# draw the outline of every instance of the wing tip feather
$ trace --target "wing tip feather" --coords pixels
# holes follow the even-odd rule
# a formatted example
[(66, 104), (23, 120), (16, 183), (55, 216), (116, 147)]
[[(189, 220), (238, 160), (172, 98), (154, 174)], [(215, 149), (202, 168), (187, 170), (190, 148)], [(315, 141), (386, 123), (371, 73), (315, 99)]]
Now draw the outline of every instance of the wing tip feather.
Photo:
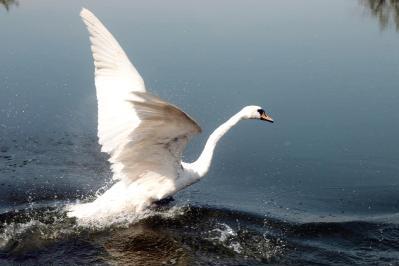
[(80, 16), (86, 25), (89, 30), (95, 30), (97, 24), (101, 23), (95, 15), (89, 10), (84, 7), (83, 6), (80, 12)]
[(84, 7), (83, 6), (80, 12), (80, 16), (84, 19), (86, 19), (90, 16), (94, 14), (93, 13)]

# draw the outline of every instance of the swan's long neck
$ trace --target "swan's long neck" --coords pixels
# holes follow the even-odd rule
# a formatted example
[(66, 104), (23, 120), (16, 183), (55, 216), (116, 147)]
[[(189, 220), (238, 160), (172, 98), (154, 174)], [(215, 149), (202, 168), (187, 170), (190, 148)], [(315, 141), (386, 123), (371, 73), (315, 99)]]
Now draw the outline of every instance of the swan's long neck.
[(222, 136), (240, 121), (243, 117), (240, 111), (232, 117), (227, 121), (218, 127), (209, 137), (203, 150), (201, 154), (197, 160), (191, 164), (191, 169), (197, 174), (199, 178), (205, 175), (208, 171), (210, 167), (215, 147)]

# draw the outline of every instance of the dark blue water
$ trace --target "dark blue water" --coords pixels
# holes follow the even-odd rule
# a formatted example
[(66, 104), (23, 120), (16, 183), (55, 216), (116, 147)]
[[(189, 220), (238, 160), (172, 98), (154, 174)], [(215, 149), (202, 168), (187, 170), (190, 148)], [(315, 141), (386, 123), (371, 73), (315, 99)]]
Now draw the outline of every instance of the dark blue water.
[[(167, 264), (190, 265), (329, 264), (341, 265), (366, 264), (395, 264), (399, 262), (399, 89), (399, 14), (397, 1), (254, 1), (236, 2), (226, 1), (193, 3), (182, 1), (111, 2), (103, 1), (4, 1), (0, 4), (0, 264), (121, 264), (152, 265)], [(177, 195), (174, 201), (156, 211), (154, 215), (133, 224), (120, 224), (104, 228), (84, 228), (65, 216), (64, 205), (77, 200), (89, 200), (108, 187), (111, 175), (106, 155), (101, 153), (96, 136), (97, 115), (92, 62), (87, 32), (78, 15), (82, 6), (89, 8), (103, 21), (120, 42), (146, 82), (148, 90), (179, 106), (197, 120), (204, 132), (192, 142), (185, 154), (185, 161), (195, 160), (208, 136), (221, 123), (247, 104), (261, 105), (277, 122), (271, 125), (248, 120), (231, 130), (218, 146), (211, 171), (202, 181)]]

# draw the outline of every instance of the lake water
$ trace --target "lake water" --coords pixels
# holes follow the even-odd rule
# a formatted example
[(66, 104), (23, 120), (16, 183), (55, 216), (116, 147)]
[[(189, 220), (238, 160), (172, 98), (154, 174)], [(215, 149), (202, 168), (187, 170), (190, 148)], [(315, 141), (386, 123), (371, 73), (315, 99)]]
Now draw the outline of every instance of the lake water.
[[(122, 264), (151, 265), (169, 264), (186, 265), (341, 264), (394, 264), (399, 262), (399, 18), (398, 1), (322, 1), (318, 0), (284, 1), (145, 1), (18, 1), (2, 0), (0, 7), (0, 264)], [(101, 153), (96, 137), (97, 111), (92, 61), (87, 32), (79, 16), (82, 5), (94, 12), (116, 37), (143, 77), (149, 91), (179, 106), (197, 120), (204, 132), (192, 141), (184, 156), (186, 161), (192, 161), (198, 156), (209, 134), (219, 125), (247, 104), (261, 105), (275, 120), (274, 125), (245, 120), (226, 135), (218, 146), (210, 172), (202, 181), (177, 194), (173, 201), (139, 222), (120, 224), (98, 229), (79, 226), (62, 211), (65, 204), (79, 200), (89, 200), (106, 189), (111, 177), (106, 155)]]

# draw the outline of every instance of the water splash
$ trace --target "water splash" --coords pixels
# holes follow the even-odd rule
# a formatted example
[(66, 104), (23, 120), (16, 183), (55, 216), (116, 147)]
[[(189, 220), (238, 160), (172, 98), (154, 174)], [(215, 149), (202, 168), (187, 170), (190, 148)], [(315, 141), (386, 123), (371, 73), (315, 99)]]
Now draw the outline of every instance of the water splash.
[(242, 252), (242, 248), (240, 244), (237, 239), (237, 233), (228, 225), (224, 223), (219, 223), (221, 224), (217, 224), (217, 228), (213, 229), (209, 231), (210, 236), (208, 239), (215, 241), (230, 249), (239, 254)]
[(93, 202), (83, 203), (78, 202), (67, 206), (66, 209), (70, 218), (75, 217), (80, 225), (105, 226), (113, 224), (130, 223), (141, 220), (153, 214), (153, 212), (147, 208), (152, 204), (149, 198), (142, 192), (141, 188), (134, 183), (130, 184), (126, 184), (122, 181), (119, 181), (101, 195), (98, 196)]

